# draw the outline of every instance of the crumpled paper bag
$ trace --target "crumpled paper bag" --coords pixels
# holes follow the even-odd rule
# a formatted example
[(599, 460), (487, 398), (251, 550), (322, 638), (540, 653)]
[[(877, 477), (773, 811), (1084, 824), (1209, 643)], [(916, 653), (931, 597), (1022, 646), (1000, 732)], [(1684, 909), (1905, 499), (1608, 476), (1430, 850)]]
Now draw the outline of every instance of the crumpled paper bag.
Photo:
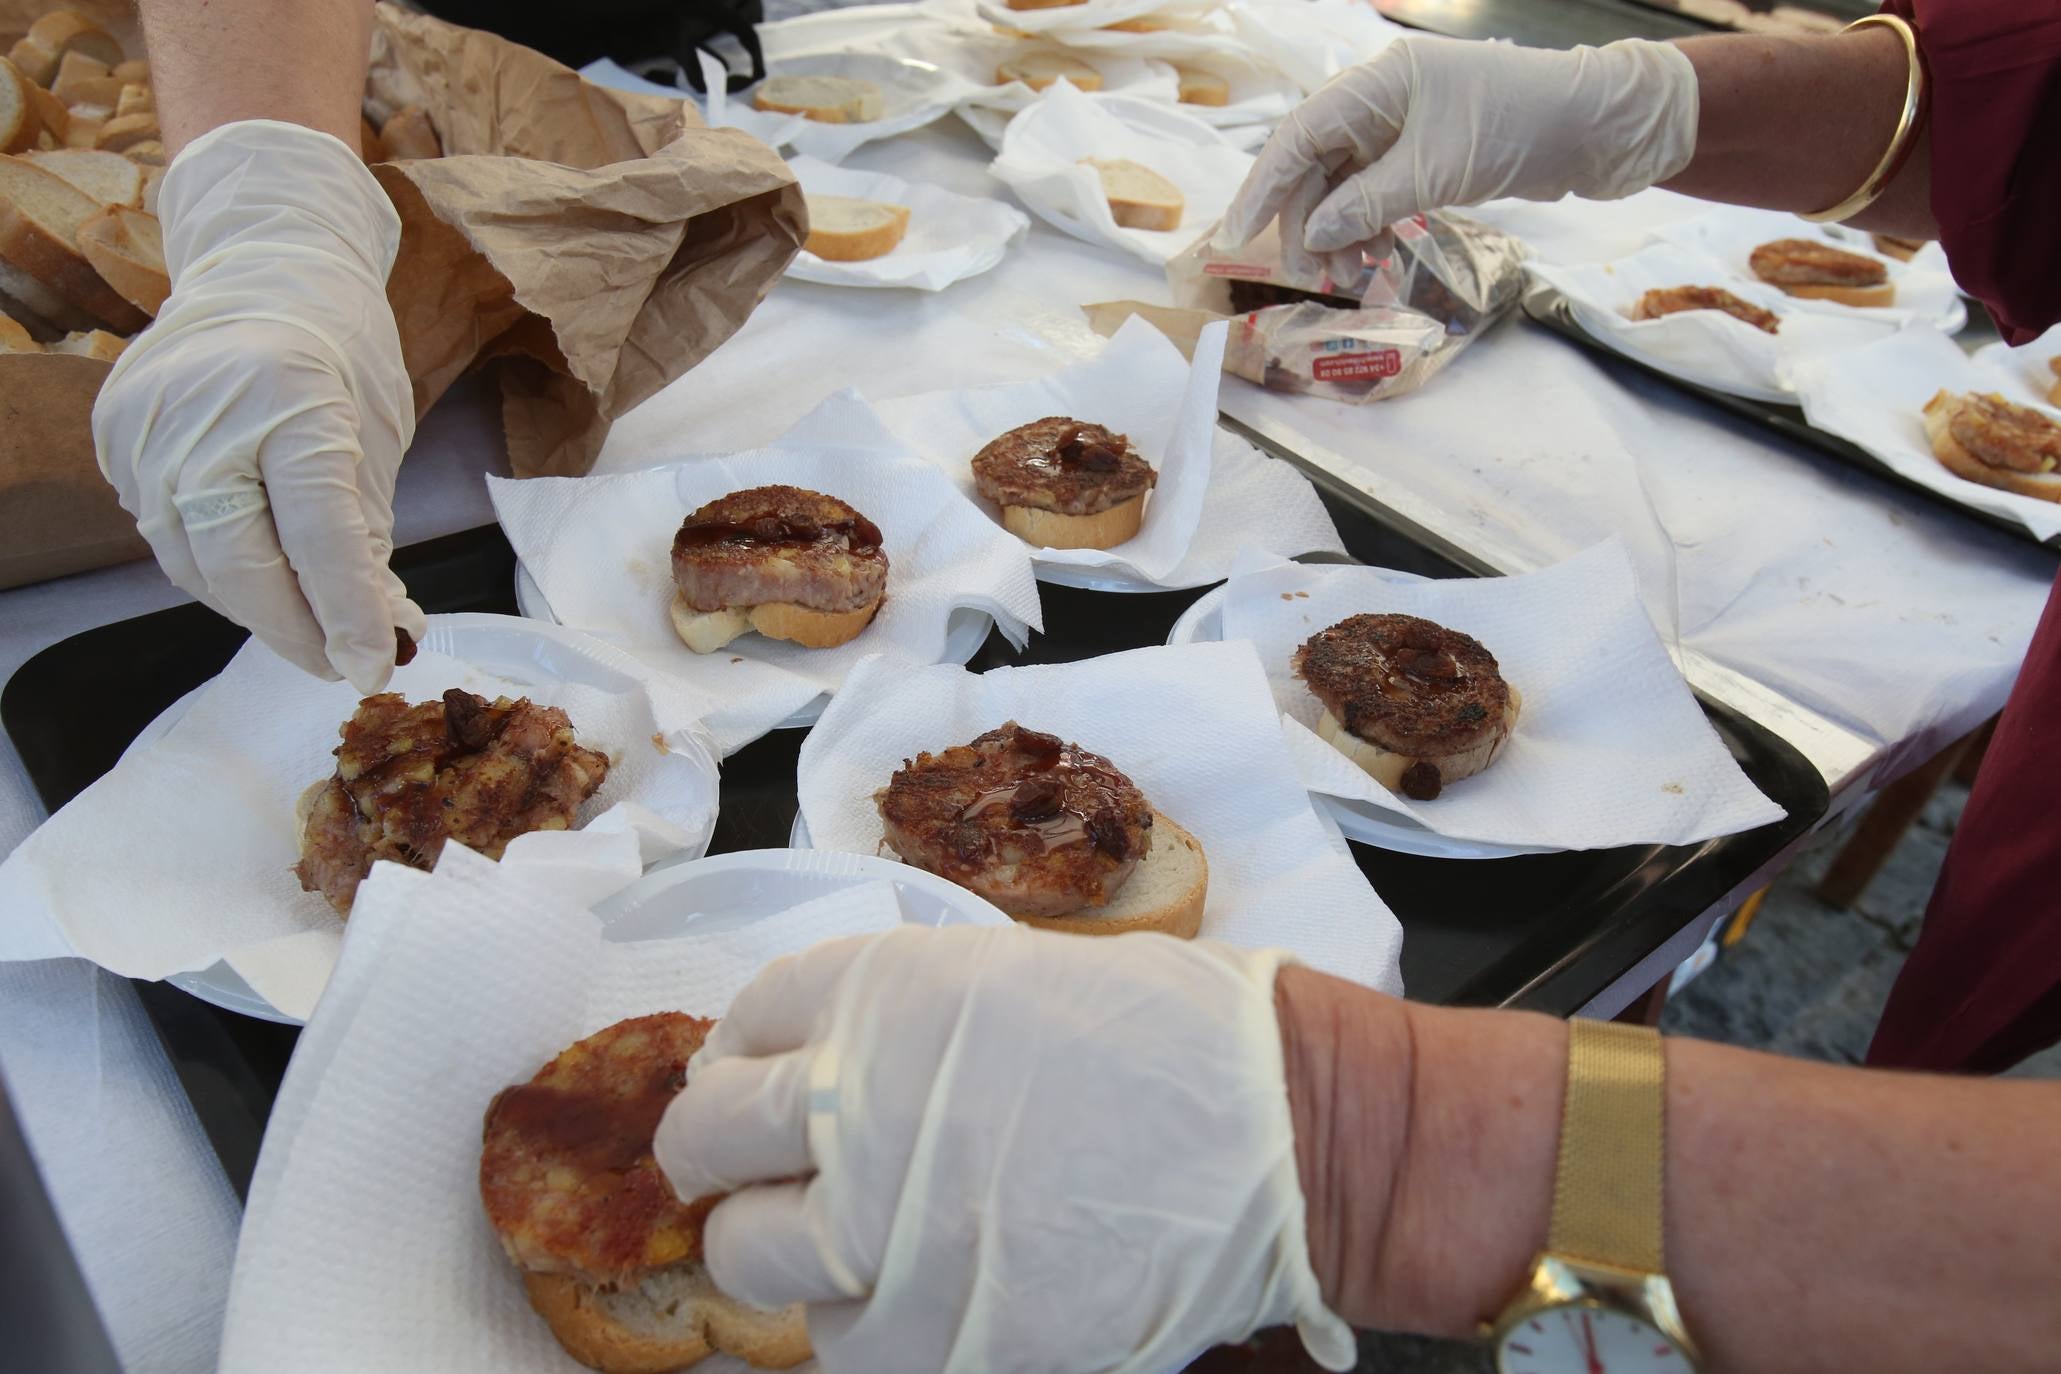
[[(125, 976), (156, 979), (224, 962), (279, 1012), (294, 1020), (308, 1015), (329, 976), (345, 926), (321, 895), (302, 891), (292, 870), (300, 855), (296, 801), (307, 786), (332, 774), (339, 728), (360, 700), (348, 683), (315, 680), (251, 640), (159, 739), (136, 748), (36, 831), (0, 866), (0, 960), (82, 956)], [(619, 651), (568, 631), (507, 616), (432, 616), (417, 658), (395, 672), (391, 690), (421, 702), (455, 685), (486, 696), (523, 696), (567, 710), (582, 745), (608, 754), (613, 765), (600, 791), (581, 809), (576, 832), (519, 837), (508, 849), (542, 846), (566, 854), (627, 844), (636, 865), (701, 853), (712, 833), (717, 807), (717, 757), (699, 718), (710, 703), (681, 683), (645, 675)]]
[(1201, 841), (1210, 871), (1201, 935), (1251, 947), (1285, 947), (1316, 968), (1394, 993), (1400, 992), (1401, 926), (1317, 814), (1280, 743), (1276, 708), (1250, 644), (1205, 644), (1142, 649), (1058, 666), (1003, 668), (976, 675), (958, 667), (909, 668), (880, 658), (860, 664), (803, 744), (797, 767), (801, 813), (814, 847), (873, 855), (883, 836), (873, 797), (905, 759), (965, 742), (1012, 719), (1101, 753), (1136, 783), (1153, 805)]
[[(354, 1374), (367, 1370), (435, 1370), (443, 1374), (559, 1374), (576, 1367), (526, 1301), (520, 1276), (483, 1215), (478, 1186), (482, 1116), (498, 1090), (524, 1080), (570, 1043), (628, 1016), (674, 1010), (715, 1017), (766, 963), (830, 938), (889, 930), (903, 919), (891, 884), (866, 882), (729, 928), (697, 934), (692, 916), (677, 937), (613, 941), (587, 906), (592, 893), (567, 892), (549, 865), (497, 866), (453, 846), (433, 874), (388, 867), (367, 882), (329, 992), (304, 1032), (275, 1103), (252, 1182), (228, 1301), (220, 1367), (227, 1374)], [(742, 1361), (715, 1356), (695, 1366), (698, 1374), (747, 1374)]]
[[(1645, 616), (1626, 552), (1614, 538), (1539, 572), (1511, 577), (1394, 583), (1372, 568), (1281, 565), (1234, 575), (1222, 609), (1224, 639), (1249, 642), (1257, 652), (1283, 719), (1283, 731), (1300, 778), (1312, 791), (1375, 804), (1449, 837), (1516, 845), (1591, 849), (1630, 844), (1689, 843), (1770, 823), (1785, 814), (1747, 779), (1710, 724)], [(1390, 793), (1314, 732), (1323, 707), (1291, 670), (1291, 656), (1311, 635), (1357, 613), (1409, 613), (1476, 637), (1496, 658), (1506, 681), (1521, 692), (1520, 717), (1501, 753), (1486, 771), (1452, 785), (1435, 801), (1412, 801)]]

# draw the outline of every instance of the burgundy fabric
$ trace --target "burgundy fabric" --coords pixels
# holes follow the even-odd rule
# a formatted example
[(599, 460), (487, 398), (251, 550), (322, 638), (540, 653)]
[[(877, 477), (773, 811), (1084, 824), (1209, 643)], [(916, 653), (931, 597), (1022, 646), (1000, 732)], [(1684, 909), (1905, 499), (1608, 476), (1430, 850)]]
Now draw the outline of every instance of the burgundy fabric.
[(1970, 795), (1929, 904), (1918, 943), (1896, 982), (1866, 1060), (1870, 1065), (1946, 1071), (1998, 1072), (2061, 1039), (2061, 579), (2057, 581)]
[(2024, 344), (2061, 319), (2061, 79), (2061, 0), (1887, 0), (1882, 9), (1911, 21), (1918, 30), (1931, 81), (1931, 204), (1940, 228), (1940, 239), (1960, 287), (1987, 305), (2007, 341)]

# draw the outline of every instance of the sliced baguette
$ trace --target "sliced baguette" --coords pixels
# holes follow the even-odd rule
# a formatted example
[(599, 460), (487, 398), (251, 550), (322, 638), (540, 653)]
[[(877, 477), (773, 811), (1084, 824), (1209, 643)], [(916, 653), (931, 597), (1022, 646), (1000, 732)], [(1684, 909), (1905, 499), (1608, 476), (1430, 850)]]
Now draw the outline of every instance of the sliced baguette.
[(63, 339), (48, 345), (47, 352), (89, 357), (112, 363), (118, 357), (126, 346), (126, 340), (103, 330), (96, 330), (68, 333)]
[(1207, 69), (1176, 64), (1178, 80), (1178, 98), (1180, 102), (1212, 107), (1223, 107), (1230, 103), (1230, 84), (1227, 78), (1219, 73)]
[(1068, 7), (1086, 2), (1086, 0), (1006, 0), (1007, 7), (1014, 10), (1035, 10)]
[(39, 353), (45, 351), (43, 345), (37, 342), (23, 324), (6, 314), (0, 314), (0, 354), (11, 353)]
[[(19, 157), (0, 157), (0, 258), (31, 277), (52, 294), (125, 336), (145, 326), (148, 317), (109, 285), (77, 249), (78, 226), (103, 208), (98, 202), (62, 178)], [(21, 297), (36, 311), (60, 325), (66, 322), (12, 286), (0, 281), (0, 288)]]
[(810, 225), (805, 249), (824, 260), (844, 262), (869, 260), (886, 255), (901, 243), (912, 212), (906, 207), (852, 197), (805, 195)]
[(760, 110), (801, 115), (815, 122), (838, 123), (869, 122), (880, 118), (885, 107), (880, 87), (871, 81), (830, 76), (770, 76), (753, 93), (753, 105)]
[(1044, 90), (1062, 78), (1082, 92), (1100, 91), (1104, 79), (1098, 69), (1072, 54), (1048, 49), (1039, 49), (1007, 58), (997, 66), (996, 84), (1006, 84), (1013, 81), (1021, 82), (1034, 91)]
[(127, 83), (147, 85), (151, 83), (150, 63), (146, 59), (130, 59), (115, 64), (111, 69), (111, 74)]
[(104, 123), (95, 139), (96, 149), (120, 152), (142, 143), (159, 141), (159, 125), (154, 111), (128, 115), (118, 115)]
[(1402, 777), (1417, 762), (1428, 762), (1438, 768), (1443, 788), (1485, 770), (1499, 754), (1516, 725), (1521, 709), (1521, 694), (1514, 684), (1508, 686), (1508, 702), (1502, 729), (1464, 751), (1428, 758), (1394, 752), (1355, 736), (1327, 709), (1322, 712), (1315, 732), (1392, 793), (1403, 796)]
[(72, 115), (66, 105), (49, 91), (40, 86), (30, 85), (28, 90), (45, 134), (40, 146), (65, 147), (69, 136)]
[(71, 304), (32, 275), (0, 256), (0, 311), (20, 321), (40, 338), (54, 339), (69, 331), (89, 330), (99, 326), (93, 315)]
[(572, 1358), (604, 1374), (671, 1374), (718, 1352), (733, 1355), (758, 1368), (787, 1369), (805, 1361), (811, 1353), (801, 1306), (769, 1312), (749, 1307), (719, 1292), (701, 1263), (682, 1263), (651, 1272), (634, 1285), (604, 1289), (565, 1274), (525, 1274), (525, 1290), (531, 1304)]
[(380, 141), (385, 150), (387, 160), (428, 160), (443, 156), (442, 146), (428, 115), (421, 107), (410, 105), (397, 110), (380, 128)]
[(2040, 500), (2061, 502), (2061, 472), (2022, 472), (1985, 463), (1957, 440), (1951, 433), (1951, 422), (1961, 403), (1961, 398), (1941, 389), (1923, 407), (1923, 420), (1928, 440), (1938, 461), (1953, 474), (1971, 482)]
[(1145, 15), (1100, 26), (1106, 31), (1148, 34), (1166, 31), (1172, 27), (1171, 21), (1163, 16)]
[(50, 52), (32, 39), (25, 37), (13, 44), (7, 55), (8, 61), (31, 82), (46, 87), (55, 76), (61, 55)]
[(81, 253), (108, 284), (139, 309), (154, 318), (170, 290), (159, 220), (153, 215), (125, 205), (110, 205), (80, 225), (77, 239)]
[(1018, 921), (1039, 928), (1088, 935), (1114, 935), (1137, 931), (1152, 931), (1189, 939), (1197, 936), (1206, 902), (1209, 867), (1202, 846), (1194, 837), (1163, 814), (1155, 811), (1149, 850), (1108, 905), (1055, 917), (1011, 915)]
[(117, 116), (139, 113), (155, 113), (153, 92), (146, 86), (125, 83), (120, 89), (115, 111)]
[(165, 161), (165, 154), (161, 139), (151, 138), (132, 144), (121, 150), (121, 155), (142, 167), (149, 168), (162, 168)]
[(1080, 161), (1097, 172), (1112, 214), (1118, 226), (1155, 231), (1169, 231), (1180, 227), (1184, 210), (1184, 198), (1178, 187), (1167, 178), (1150, 168), (1126, 159), (1085, 158)]
[(22, 155), (26, 160), (62, 178), (103, 205), (122, 205), (140, 208), (143, 200), (144, 170), (120, 154), (85, 149), (60, 149), (52, 151), (32, 151)]
[(154, 215), (158, 213), (158, 191), (163, 175), (163, 167), (144, 164), (142, 169), (144, 174), (142, 208)]
[(37, 88), (13, 62), (0, 58), (0, 153), (13, 153), (35, 147), (44, 127), (39, 111)]
[(1002, 523), (1008, 531), (1036, 547), (1110, 549), (1125, 543), (1136, 535), (1141, 527), (1146, 492), (1095, 514), (1073, 515), (1033, 507), (1002, 506)]
[(712, 612), (697, 612), (676, 592), (668, 608), (675, 631), (694, 653), (712, 653), (746, 633), (754, 631), (768, 638), (787, 640), (808, 648), (831, 648), (848, 642), (862, 632), (877, 614), (881, 599), (849, 612), (823, 612), (789, 603), (766, 603), (752, 607), (734, 607)]
[(109, 68), (125, 60), (120, 45), (106, 30), (82, 13), (64, 8), (48, 13), (31, 25), (24, 41), (37, 45), (60, 61), (66, 54), (77, 53), (94, 59)]
[(61, 141), (63, 146), (70, 149), (93, 150), (106, 116), (89, 114), (79, 110), (71, 110), (69, 114), (65, 135)]
[(1884, 307), (1893, 305), (1895, 298), (1895, 286), (1893, 282), (1884, 282), (1876, 285), (1863, 287), (1823, 284), (1779, 284), (1781, 290), (1793, 297), (1828, 300), (1856, 307)]

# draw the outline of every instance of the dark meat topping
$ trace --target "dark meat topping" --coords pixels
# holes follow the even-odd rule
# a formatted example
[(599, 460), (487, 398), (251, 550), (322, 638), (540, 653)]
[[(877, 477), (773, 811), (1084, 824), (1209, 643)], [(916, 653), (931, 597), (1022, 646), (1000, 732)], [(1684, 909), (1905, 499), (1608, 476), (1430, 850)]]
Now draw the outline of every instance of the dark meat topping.
[(414, 660), (417, 652), (417, 644), (405, 629), (396, 627), (395, 631), (396, 641), (395, 666), (406, 666)]
[(1437, 766), (1427, 761), (1420, 760), (1410, 765), (1401, 776), (1401, 785), (1404, 795), (1412, 799), (1427, 801), (1434, 800), (1441, 794), (1443, 782), (1442, 776)]
[(820, 523), (775, 515), (761, 515), (733, 521), (711, 520), (696, 524), (691, 518), (676, 535), (675, 548), (700, 548), (719, 543), (770, 545), (834, 544), (858, 554), (878, 550), (883, 539), (877, 525), (863, 516)]
[(1471, 637), (1415, 616), (1360, 614), (1317, 633), (1296, 652), (1293, 667), (1333, 716), (1354, 735), (1393, 752), (1437, 756), (1467, 748), (1506, 714), (1510, 694), (1491, 653)]
[(1095, 514), (1143, 494), (1156, 483), (1156, 473), (1125, 437), (1102, 426), (1055, 415), (1012, 429), (984, 446), (971, 460), (977, 488), (983, 497), (1005, 506), (1029, 507), (1076, 515)]

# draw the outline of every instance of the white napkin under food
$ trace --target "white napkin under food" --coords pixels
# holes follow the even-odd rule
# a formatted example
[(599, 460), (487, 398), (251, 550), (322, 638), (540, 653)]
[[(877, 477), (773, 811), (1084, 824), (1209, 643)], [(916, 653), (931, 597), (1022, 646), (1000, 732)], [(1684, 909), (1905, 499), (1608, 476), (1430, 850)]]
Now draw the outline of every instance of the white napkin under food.
[[(960, 107), (975, 106), (1013, 114), (1035, 102), (1042, 94), (1020, 81), (1001, 82), (996, 79), (1002, 62), (1027, 52), (1059, 48), (1059, 44), (1029, 43), (990, 32), (965, 32), (939, 25), (916, 26), (893, 41), (892, 51), (934, 63), (958, 76), (967, 83)], [(1067, 55), (1092, 67), (1100, 77), (1099, 91), (1170, 101), (1176, 98), (1177, 89), (1173, 72), (1163, 64), (1124, 54), (1068, 51)]]
[[(436, 1370), (443, 1374), (557, 1374), (577, 1368), (524, 1298), (521, 1280), (484, 1217), (477, 1188), (482, 1118), (497, 1091), (526, 1079), (567, 1045), (625, 1017), (672, 1009), (714, 1017), (765, 963), (828, 938), (889, 929), (901, 918), (891, 885), (873, 882), (719, 933), (613, 944), (596, 918), (539, 873), (510, 873), (454, 848), (434, 874), (382, 869), (365, 886), (331, 989), (303, 1035), (274, 1106), (251, 1187), (228, 1303), (221, 1369), (227, 1374), (353, 1374), (366, 1370)], [(710, 1374), (743, 1374), (743, 1362), (717, 1356), (695, 1367)]]
[(1257, 56), (1281, 70), (1307, 94), (1316, 90), (1348, 67), (1369, 60), (1405, 30), (1359, 0), (1236, 0), (1225, 9), (1238, 37)]
[(1740, 281), (1758, 282), (1748, 263), (1754, 248), (1784, 238), (1813, 239), (1832, 247), (1882, 261), (1887, 270), (1887, 280), (1896, 287), (1894, 304), (1884, 307), (1857, 307), (1820, 299), (1789, 297), (1799, 311), (1875, 319), (1895, 324), (1926, 323), (1952, 334), (1966, 324), (1966, 307), (1937, 245), (1930, 245), (1906, 264), (1787, 212), (1723, 205), (1703, 215), (1657, 229), (1658, 237), (1715, 259)]
[(943, 116), (968, 94), (965, 80), (930, 63), (873, 51), (851, 51), (797, 56), (769, 64), (768, 76), (833, 76), (869, 81), (881, 88), (883, 113), (879, 119), (842, 124), (820, 123), (801, 116), (758, 110), (753, 102), (754, 91), (728, 96), (722, 63), (704, 50), (698, 56), (708, 90), (703, 110), (710, 127), (738, 127), (774, 147), (790, 146), (796, 151), (834, 164), (865, 143), (915, 130)]
[(855, 287), (903, 287), (935, 291), (993, 268), (1030, 227), (1026, 216), (998, 200), (962, 196), (937, 187), (881, 174), (846, 169), (799, 155), (788, 162), (808, 194), (857, 198), (907, 207), (911, 215), (903, 241), (885, 255), (862, 261), (832, 261), (805, 250), (792, 259), (785, 274), (805, 281)]
[(1225, 105), (1216, 106), (1178, 101), (1178, 85), (1175, 97), (1180, 111), (1208, 124), (1222, 128), (1256, 125), (1271, 127), (1287, 115), (1303, 96), (1297, 83), (1273, 65), (1241, 53), (1210, 53), (1182, 59), (1177, 65), (1221, 76), (1228, 83), (1228, 99)]
[(1150, 16), (1171, 20), (1205, 15), (1218, 8), (1222, 0), (1087, 0), (1074, 4), (1017, 9), (993, 0), (975, 0), (974, 8), (981, 18), (1003, 29), (1037, 35), (1057, 30), (1100, 30), (1117, 23), (1138, 20)]
[[(1590, 850), (1637, 843), (1688, 843), (1768, 824), (1786, 814), (1748, 781), (1703, 714), (1645, 615), (1624, 548), (1613, 539), (1539, 572), (1513, 577), (1393, 583), (1375, 569), (1288, 564), (1233, 576), (1223, 608), (1224, 639), (1250, 641), (1265, 668), (1296, 768), (1310, 791), (1374, 803), (1450, 838)], [(1502, 753), (1485, 772), (1452, 785), (1434, 802), (1411, 801), (1390, 793), (1314, 732), (1323, 707), (1290, 669), (1291, 656), (1310, 636), (1357, 613), (1409, 613), (1471, 635), (1493, 653), (1506, 680), (1521, 692), (1521, 715)]]
[(2059, 421), (2061, 413), (2026, 388), (2023, 370), (1969, 357), (1956, 343), (1933, 330), (1914, 326), (1861, 349), (1800, 366), (1795, 380), (1806, 417), (1814, 427), (1849, 440), (1898, 473), (1965, 505), (2018, 523), (2043, 542), (2061, 535), (2061, 502), (2046, 501), (1968, 481), (1947, 470), (1934, 455), (1924, 429), (1923, 407), (1936, 393), (2001, 392), (2014, 401), (2035, 405)]
[[(321, 895), (302, 891), (292, 870), (300, 857), (296, 802), (308, 785), (332, 775), (339, 728), (359, 703), (354, 688), (308, 677), (253, 640), (194, 698), (181, 719), (157, 740), (134, 749), (19, 846), (0, 869), (0, 959), (32, 959), (77, 954), (128, 977), (157, 979), (224, 961), (281, 1014), (297, 1019), (308, 1015), (333, 968), (344, 925)], [(607, 753), (612, 765), (604, 785), (579, 814), (576, 832), (522, 837), (509, 847), (544, 847), (572, 862), (612, 863), (625, 851), (634, 867), (703, 851), (714, 826), (718, 773), (711, 739), (699, 721), (708, 700), (684, 684), (650, 676), (620, 651), (561, 629), (506, 616), (433, 616), (416, 659), (396, 672), (389, 690), (421, 702), (455, 686), (486, 696), (526, 697), (565, 709), (583, 746)]]
[(1164, 335), (1135, 316), (1095, 356), (1033, 381), (915, 395), (879, 404), (880, 419), (941, 471), (1001, 530), (999, 510), (976, 493), (970, 460), (986, 444), (1010, 429), (1050, 416), (1067, 416), (1127, 435), (1139, 454), (1158, 471), (1158, 483), (1147, 498), (1140, 534), (1113, 549), (1036, 550), (1040, 565), (1114, 569), (1154, 583), (1170, 575), (1188, 554), (1201, 518), (1209, 484), (1225, 326), (1216, 324), (1203, 331), (1192, 365)]
[[(886, 430), (862, 400), (848, 390), (828, 397), (780, 439), (763, 449), (627, 473), (579, 478), (488, 479), (501, 525), (559, 621), (620, 646), (644, 663), (726, 703), (718, 738), (727, 753), (772, 728), (823, 692), (834, 691), (855, 662), (883, 652), (906, 663), (936, 663), (944, 656), (952, 613), (966, 606), (987, 613), (1019, 646), (1043, 621), (1026, 547), (964, 498), (958, 487)], [(880, 527), (890, 565), (885, 599), (875, 620), (848, 645), (817, 650), (749, 634), (714, 654), (695, 654), (678, 637), (670, 621), (672, 541), (687, 513), (729, 492), (769, 484), (791, 484), (842, 498)]]
[(1316, 968), (1392, 992), (1400, 991), (1401, 926), (1318, 817), (1280, 744), (1275, 705), (1249, 644), (1203, 644), (1143, 649), (1064, 665), (992, 670), (979, 676), (951, 666), (910, 671), (880, 659), (859, 666), (804, 743), (797, 768), (801, 813), (815, 847), (875, 854), (883, 834), (872, 796), (909, 757), (967, 742), (1009, 720), (1060, 736), (1107, 757), (1139, 786), (1154, 806), (1201, 841), (1210, 871), (1201, 935), (1251, 947), (1285, 947)]
[[(1219, 130), (1178, 109), (1125, 96), (1088, 95), (1060, 82), (1010, 122), (991, 170), (1041, 217), (1076, 238), (1117, 247), (1159, 266), (1186, 250), (1218, 221), (1254, 163), (1253, 156), (1232, 145)], [(1116, 223), (1096, 170), (1082, 161), (1089, 158), (1135, 161), (1173, 182), (1185, 200), (1179, 227), (1164, 231), (1122, 227)]]
[(1983, 345), (1973, 355), (1978, 363), (2001, 374), (2014, 385), (2005, 391), (2008, 398), (2021, 403), (2053, 405), (2057, 388), (2061, 388), (2061, 377), (2051, 365), (2053, 360), (2061, 357), (2061, 326), (2056, 326), (2030, 342), (2015, 348), (1999, 340)]
[[(1794, 402), (1788, 379), (1796, 359), (1869, 343), (1898, 327), (1894, 321), (1866, 318), (1875, 312), (1847, 311), (1842, 316), (1796, 309), (1797, 301), (1773, 286), (1736, 277), (1715, 259), (1664, 241), (1612, 262), (1567, 266), (1528, 261), (1526, 271), (1560, 291), (1568, 300), (1575, 318), (1591, 336), (1632, 357), (1690, 382), (1740, 396), (1780, 403)], [(1681, 286), (1720, 287), (1780, 316), (1780, 331), (1773, 335), (1718, 310), (1686, 311), (1647, 321), (1630, 317), (1646, 290)]]

